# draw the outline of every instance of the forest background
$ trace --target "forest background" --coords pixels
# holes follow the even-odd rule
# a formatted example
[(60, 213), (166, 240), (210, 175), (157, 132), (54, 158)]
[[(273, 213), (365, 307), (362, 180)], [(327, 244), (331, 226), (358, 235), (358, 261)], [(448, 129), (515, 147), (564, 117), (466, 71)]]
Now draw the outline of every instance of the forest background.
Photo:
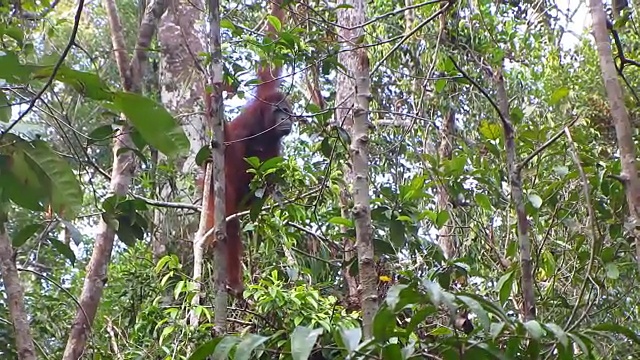
[[(457, 1), (313, 0), (293, 1), (281, 22), (268, 15), (269, 0), (209, 2), (175, 0), (33, 1), (0, 1), (0, 357), (4, 359), (205, 359), (251, 359), (464, 359), (634, 359), (640, 356), (639, 291), (635, 289), (640, 260), (640, 185), (635, 158), (638, 139), (640, 67), (640, 1)], [(264, 195), (268, 176), (277, 183), (274, 191), (241, 216), (245, 249), (245, 300), (221, 298), (214, 257), (205, 254), (202, 283), (193, 279), (200, 262), (193, 261), (202, 195), (194, 183), (212, 134), (203, 99), (216, 70), (224, 86), (224, 119), (232, 120), (252, 96), (259, 59), (284, 65), (284, 87), (300, 119), (283, 144), (283, 156), (263, 163), (248, 159), (256, 174), (253, 190)], [(211, 35), (220, 29), (222, 70), (211, 66), (217, 59)], [(279, 30), (276, 41), (263, 36), (267, 21)]]

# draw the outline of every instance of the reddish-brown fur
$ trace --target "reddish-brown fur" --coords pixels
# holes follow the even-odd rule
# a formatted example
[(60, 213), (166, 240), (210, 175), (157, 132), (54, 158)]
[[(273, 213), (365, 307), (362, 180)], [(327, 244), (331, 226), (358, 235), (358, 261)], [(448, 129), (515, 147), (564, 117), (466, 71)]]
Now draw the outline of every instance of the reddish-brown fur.
[[(274, 110), (279, 106), (290, 111), (290, 107), (285, 96), (279, 89), (281, 68), (277, 67), (272, 69), (268, 66), (258, 70), (258, 77), (262, 83), (257, 86), (256, 98), (249, 102), (241, 114), (229, 123), (225, 124), (225, 152), (226, 212), (227, 216), (246, 210), (252, 204), (253, 196), (249, 196), (252, 174), (247, 173), (249, 164), (243, 159), (256, 156), (263, 162), (269, 159), (280, 155), (280, 140), (290, 132), (290, 120), (285, 121), (285, 125), (278, 125), (279, 121)], [(240, 222), (237, 218), (227, 222), (227, 273), (229, 290), (236, 296), (241, 297), (243, 292), (242, 269), (242, 260), (243, 246), (240, 234)], [(214, 224), (214, 201), (213, 186), (211, 186), (209, 201), (206, 205), (209, 215), (206, 221), (206, 226), (209, 230)], [(281, 8), (281, 0), (273, 0), (271, 15), (277, 17), (282, 23), (284, 14)], [(267, 21), (267, 33), (272, 36), (275, 31), (271, 24)]]

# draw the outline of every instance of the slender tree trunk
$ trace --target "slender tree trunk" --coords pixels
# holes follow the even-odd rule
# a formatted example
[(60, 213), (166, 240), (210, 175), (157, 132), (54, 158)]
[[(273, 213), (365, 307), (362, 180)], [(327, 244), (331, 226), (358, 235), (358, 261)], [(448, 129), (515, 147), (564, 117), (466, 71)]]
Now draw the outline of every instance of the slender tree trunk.
[[(353, 125), (353, 120), (351, 112), (353, 107), (353, 98), (354, 94), (353, 89), (353, 79), (350, 74), (342, 72), (344, 70), (338, 70), (336, 85), (335, 120), (335, 124), (350, 132)], [(346, 237), (343, 239), (344, 255), (344, 266), (342, 270), (348, 292), (347, 299), (347, 307), (352, 308), (357, 307), (359, 303), (358, 288), (358, 279), (350, 274), (349, 267), (356, 255), (355, 246), (353, 239)], [(354, 14), (354, 9), (342, 9), (337, 13), (339, 27), (338, 31), (339, 41), (342, 43), (344, 48), (353, 48), (352, 42), (364, 33), (361, 28), (352, 28), (355, 23)], [(341, 217), (350, 219), (349, 208), (351, 201), (351, 193), (347, 185), (340, 190), (339, 199), (341, 210)], [(352, 69), (351, 63), (354, 61), (354, 54), (351, 52), (339, 52), (338, 59), (347, 69)], [(347, 162), (343, 168), (344, 184), (353, 184), (353, 175), (350, 164)], [(349, 230), (342, 226), (342, 232), (345, 233)], [(348, 3), (348, 1), (344, 1), (340, 3)]]
[(620, 177), (624, 182), (626, 195), (636, 248), (636, 260), (640, 271), (640, 181), (637, 174), (636, 153), (632, 129), (627, 110), (624, 103), (624, 97), (612, 56), (612, 52), (606, 24), (607, 20), (601, 0), (589, 0), (589, 6), (593, 21), (593, 33), (599, 57), (603, 80), (611, 110), (612, 120), (615, 127), (621, 160), (621, 172)]
[[(369, 119), (368, 121), (369, 103), (371, 98), (369, 76), (369, 60), (366, 49), (362, 47), (363, 29), (359, 25), (365, 23), (366, 3), (362, 0), (346, 0), (342, 3), (351, 5), (353, 9), (342, 9), (338, 14), (338, 23), (343, 26), (355, 29), (350, 32), (341, 30), (342, 40), (346, 41), (346, 46), (352, 50), (341, 60), (355, 81), (348, 79), (345, 83), (339, 82), (344, 88), (340, 90), (341, 98), (349, 108), (353, 108), (352, 119), (349, 127), (352, 139), (350, 150), (353, 171), (348, 177), (352, 180), (353, 202), (352, 214), (354, 219), (356, 234), (356, 246), (359, 269), (359, 285), (356, 289), (363, 315), (363, 331), (365, 339), (371, 338), (373, 330), (373, 319), (377, 310), (377, 275), (375, 267), (370, 207), (369, 188), (368, 139)], [(341, 112), (344, 117), (350, 114)], [(353, 290), (350, 283), (349, 290)], [(350, 291), (351, 296), (355, 295)], [(352, 243), (347, 244), (351, 247)]]
[[(356, 81), (356, 95), (354, 113), (354, 125), (352, 129), (352, 141), (350, 150), (354, 173), (353, 192), (354, 206), (352, 211), (355, 222), (356, 236), (356, 243), (359, 267), (359, 278), (361, 287), (360, 294), (360, 300), (363, 317), (363, 327), (365, 340), (371, 338), (373, 330), (373, 320), (378, 308), (377, 287), (377, 276), (374, 258), (374, 244), (373, 246), (369, 186), (369, 172), (368, 139), (369, 121), (368, 116), (371, 97), (369, 75), (369, 59), (365, 48), (356, 50), (357, 66), (353, 71)], [(364, 1), (359, 4), (364, 15)]]
[[(107, 278), (107, 269), (113, 248), (115, 232), (102, 218), (100, 224), (100, 230), (95, 241), (92, 255), (88, 266), (80, 301), (65, 350), (63, 360), (77, 360), (83, 354), (87, 339), (93, 323)], [(123, 86), (126, 91), (141, 92), (141, 81), (147, 58), (146, 53), (156, 29), (157, 22), (164, 12), (166, 7), (164, 0), (158, 0), (151, 2), (147, 8), (139, 30), (133, 59), (129, 62), (115, 0), (105, 0), (116, 61)], [(130, 137), (130, 127), (126, 122), (115, 137), (113, 149), (114, 159), (110, 188), (112, 193), (122, 196), (126, 195), (136, 168), (133, 153), (125, 150), (134, 147)]]
[[(449, 109), (446, 114), (440, 132), (440, 145), (438, 150), (440, 161), (450, 160), (452, 156), (452, 145), (454, 137), (455, 123), (455, 110)], [(452, 222), (449, 218), (438, 231), (438, 241), (446, 258), (450, 259), (456, 256), (455, 239), (452, 235), (452, 231), (451, 226)], [(439, 181), (437, 187), (437, 205), (439, 211), (449, 210), (451, 201), (448, 190), (445, 184)]]
[(497, 101), (500, 112), (503, 125), (509, 181), (511, 189), (511, 196), (515, 207), (517, 222), (517, 227), (521, 272), (521, 286), (523, 298), (522, 311), (522, 315), (525, 321), (534, 320), (536, 317), (536, 306), (533, 276), (533, 268), (531, 254), (531, 243), (529, 238), (528, 229), (529, 224), (526, 213), (524, 196), (522, 188), (522, 180), (521, 173), (517, 164), (517, 155), (515, 141), (515, 131), (510, 118), (509, 102), (504, 82), (502, 66), (494, 71), (494, 78), (497, 94)]
[(7, 214), (0, 211), (0, 270), (2, 277), (5, 290), (7, 294), (9, 313), (14, 328), (18, 358), (22, 360), (35, 360), (36, 358), (34, 345), (29, 323), (24, 305), (24, 292), (18, 274), (17, 268), (15, 262), (15, 253), (10, 240), (6, 231), (5, 224), (7, 220)]
[[(215, 290), (215, 316), (214, 320), (216, 336), (226, 333), (227, 303), (228, 294), (226, 289), (227, 271), (226, 259), (227, 249), (226, 218), (225, 154), (224, 133), (224, 106), (222, 98), (223, 72), (220, 31), (220, 7), (219, 0), (209, 0), (208, 4), (210, 33), (209, 31), (211, 61), (209, 70), (211, 77), (211, 94), (206, 93), (206, 115), (211, 123), (214, 136), (212, 143), (212, 162), (207, 165), (206, 169), (204, 190), (205, 196), (210, 195), (209, 185), (214, 187), (215, 205), (213, 216), (215, 220), (213, 230), (206, 229), (208, 212), (212, 209), (203, 209), (200, 220), (200, 226), (194, 242), (194, 279), (198, 292), (193, 300), (193, 305), (198, 306), (202, 264), (202, 250), (205, 245), (215, 242), (214, 253), (215, 272), (214, 276)], [(197, 325), (197, 317), (194, 310), (191, 317), (193, 325)], [(203, 198), (203, 205), (210, 203)]]

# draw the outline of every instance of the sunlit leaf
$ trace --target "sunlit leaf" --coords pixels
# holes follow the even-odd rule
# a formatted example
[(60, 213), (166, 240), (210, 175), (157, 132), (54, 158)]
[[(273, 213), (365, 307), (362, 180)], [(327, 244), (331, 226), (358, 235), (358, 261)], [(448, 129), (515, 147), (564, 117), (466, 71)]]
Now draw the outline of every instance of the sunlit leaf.
[(148, 98), (138, 94), (123, 92), (119, 92), (115, 94), (114, 103), (127, 117), (148, 143), (169, 157), (176, 156), (180, 154), (184, 154), (188, 151), (190, 144), (182, 128), (169, 112), (162, 106), (156, 102)]

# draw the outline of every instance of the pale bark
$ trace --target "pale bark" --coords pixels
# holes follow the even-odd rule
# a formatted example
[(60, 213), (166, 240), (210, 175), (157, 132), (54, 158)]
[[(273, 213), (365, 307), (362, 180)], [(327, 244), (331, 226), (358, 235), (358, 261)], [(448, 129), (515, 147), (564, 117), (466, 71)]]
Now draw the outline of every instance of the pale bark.
[(4, 287), (7, 294), (9, 313), (14, 330), (15, 335), (18, 358), (22, 360), (36, 360), (35, 349), (28, 319), (24, 305), (24, 292), (18, 274), (17, 268), (15, 262), (15, 253), (5, 227), (6, 217), (6, 213), (0, 213), (0, 271), (2, 276)]
[(507, 164), (511, 195), (514, 205), (516, 214), (521, 273), (521, 286), (523, 298), (523, 302), (521, 312), (525, 321), (534, 320), (536, 317), (536, 307), (533, 276), (533, 268), (531, 256), (531, 243), (529, 238), (528, 229), (529, 224), (526, 213), (524, 196), (522, 188), (522, 181), (521, 172), (517, 164), (517, 158), (515, 140), (515, 130), (511, 121), (510, 116), (509, 102), (505, 87), (502, 67), (495, 69), (494, 79), (497, 95), (497, 102), (500, 113), (503, 126)]
[(589, 6), (593, 21), (593, 32), (600, 62), (600, 66), (611, 111), (612, 121), (615, 128), (621, 161), (621, 172), (620, 177), (624, 182), (630, 218), (630, 224), (635, 238), (636, 254), (636, 260), (640, 270), (640, 181), (637, 174), (636, 151), (633, 136), (633, 132), (624, 100), (623, 91), (619, 81), (614, 63), (606, 22), (607, 18), (601, 0), (589, 0)]
[[(207, 101), (206, 115), (212, 126), (213, 137), (212, 144), (212, 161), (206, 167), (203, 204), (209, 204), (207, 197), (210, 193), (210, 186), (214, 187), (215, 202), (213, 231), (206, 228), (209, 209), (203, 206), (200, 221), (200, 226), (194, 240), (194, 279), (196, 286), (196, 294), (192, 302), (194, 307), (199, 305), (201, 284), (202, 264), (202, 257), (205, 244), (214, 244), (214, 255), (215, 271), (214, 275), (215, 291), (215, 301), (214, 322), (216, 335), (220, 335), (226, 332), (227, 305), (226, 274), (227, 235), (226, 230), (226, 207), (224, 121), (224, 106), (222, 98), (223, 76), (223, 69), (220, 32), (220, 5), (218, 0), (209, 0), (208, 4), (210, 32), (209, 32), (211, 60), (209, 71), (211, 76), (211, 92), (210, 97)], [(191, 324), (197, 326), (197, 316), (192, 311)], [(207, 240), (213, 234), (213, 240)]]
[[(65, 350), (63, 359), (67, 360), (78, 359), (82, 356), (91, 327), (93, 323), (107, 278), (107, 270), (113, 248), (115, 232), (105, 221), (101, 219), (99, 232), (96, 238), (91, 258), (87, 267), (87, 272), (80, 299), (80, 306), (77, 310)], [(157, 22), (166, 8), (164, 0), (157, 0), (150, 3), (147, 8), (140, 27), (133, 59), (129, 63), (115, 0), (105, 0), (116, 61), (124, 90), (132, 92), (139, 92), (141, 88), (141, 81), (147, 58), (146, 53), (156, 29)], [(111, 192), (117, 195), (126, 196), (136, 167), (133, 152), (123, 150), (134, 147), (130, 137), (130, 126), (125, 123), (120, 129), (114, 139), (113, 153), (114, 159), (110, 187)]]
[[(440, 131), (440, 145), (438, 151), (440, 161), (450, 160), (452, 156), (452, 143), (454, 138), (455, 122), (455, 111), (450, 109), (444, 117), (442, 127)], [(448, 260), (456, 255), (455, 240), (453, 236), (451, 226), (452, 222), (449, 218), (438, 231), (438, 242)], [(450, 210), (451, 199), (446, 185), (440, 180), (437, 186), (437, 207), (439, 211)]]
[[(352, 70), (355, 76), (356, 81), (354, 117), (350, 150), (354, 173), (353, 192), (354, 205), (352, 210), (354, 219), (356, 234), (356, 245), (358, 256), (360, 288), (360, 300), (363, 317), (363, 333), (365, 339), (371, 339), (373, 331), (373, 320), (378, 308), (377, 287), (377, 274), (374, 259), (374, 248), (373, 244), (369, 188), (369, 172), (368, 139), (369, 122), (368, 118), (369, 104), (372, 96), (370, 92), (369, 69), (369, 59), (365, 48), (359, 48), (355, 54), (358, 58), (357, 67)], [(359, 1), (361, 7), (360, 11), (364, 14), (364, 1)]]
[[(202, 1), (174, 0), (160, 20), (158, 28), (158, 41), (161, 47), (160, 68), (160, 98), (162, 103), (179, 121), (190, 143), (190, 151), (186, 157), (176, 159), (176, 166), (181, 168), (184, 175), (194, 175), (198, 169), (194, 159), (197, 153), (207, 142), (207, 126), (202, 105), (202, 97), (204, 93), (204, 76), (197, 57), (204, 50), (202, 35), (194, 25), (202, 22)], [(154, 211), (154, 223), (156, 227), (152, 235), (152, 246), (154, 257), (157, 260), (166, 254), (169, 238), (182, 239), (196, 232), (193, 221), (184, 222), (182, 217), (176, 216), (177, 210), (157, 207)], [(158, 183), (158, 197), (167, 201), (183, 194), (173, 192), (170, 182)], [(187, 184), (181, 185), (178, 179), (177, 189), (187, 188)], [(178, 254), (187, 254), (187, 249), (183, 252), (178, 245)], [(159, 153), (159, 161), (166, 158)], [(189, 179), (193, 176), (185, 176), (184, 179)]]
[[(352, 74), (347, 74), (338, 69), (336, 85), (335, 121), (336, 125), (341, 126), (350, 132), (353, 125), (352, 111), (354, 104), (354, 82)], [(364, 22), (364, 13), (359, 16), (356, 9), (340, 9), (337, 14), (339, 40), (342, 44), (343, 49), (352, 49), (356, 46), (355, 42), (364, 34), (363, 29), (356, 26)], [(344, 251), (344, 266), (342, 270), (348, 293), (347, 300), (349, 309), (359, 302), (357, 278), (350, 274), (348, 266), (356, 255), (355, 245), (353, 239), (347, 237), (343, 238)], [(351, 191), (347, 185), (353, 183), (353, 174), (348, 162), (343, 168), (345, 186), (341, 190), (339, 196), (342, 217), (349, 218), (349, 205), (351, 201)], [(357, 60), (353, 51), (341, 51), (338, 56), (338, 61), (348, 69), (353, 69), (357, 66), (353, 64)], [(352, 5), (355, 0), (344, 0), (340, 2)], [(342, 231), (348, 232), (343, 226)]]

